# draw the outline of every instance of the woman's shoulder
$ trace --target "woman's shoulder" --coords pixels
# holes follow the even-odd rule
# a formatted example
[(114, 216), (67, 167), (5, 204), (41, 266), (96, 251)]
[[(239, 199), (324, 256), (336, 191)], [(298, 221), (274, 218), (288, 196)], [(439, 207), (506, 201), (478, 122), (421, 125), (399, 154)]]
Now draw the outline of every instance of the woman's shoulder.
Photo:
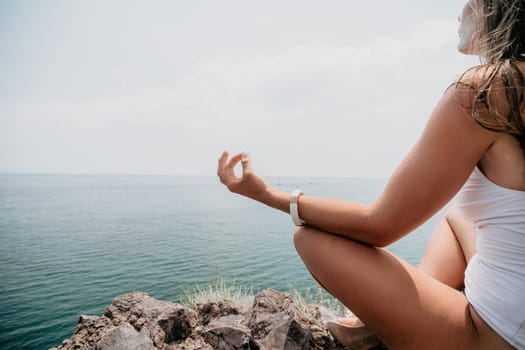
[(500, 68), (492, 64), (484, 64), (475, 66), (469, 68), (462, 73), (456, 78), (455, 83), (458, 88), (464, 90), (478, 90), (486, 87), (488, 82), (501, 82), (502, 77)]
[(484, 64), (472, 67), (468, 69), (459, 76), (453, 84), (455, 91), (455, 95), (459, 103), (467, 108), (476, 115), (482, 119), (502, 120), (507, 118), (508, 114), (515, 108), (522, 109), (524, 82), (524, 76), (525, 62), (515, 62), (508, 60), (491, 64)]
[[(482, 64), (468, 68), (456, 78), (455, 83), (459, 87), (463, 89), (473, 89), (477, 90), (486, 89), (490, 89), (496, 92), (499, 90), (507, 88), (523, 88), (525, 72), (525, 61), (507, 60), (497, 62)], [(508, 86), (509, 80), (514, 80), (514, 84)]]

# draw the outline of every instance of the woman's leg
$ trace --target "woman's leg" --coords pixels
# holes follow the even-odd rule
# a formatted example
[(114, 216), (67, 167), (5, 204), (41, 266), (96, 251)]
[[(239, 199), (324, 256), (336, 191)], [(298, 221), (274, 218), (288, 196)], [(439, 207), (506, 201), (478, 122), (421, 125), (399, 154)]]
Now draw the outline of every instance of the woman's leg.
[(297, 230), (294, 239), (297, 250), (308, 269), (327, 290), (353, 311), (372, 331), (380, 337), (391, 350), (402, 349), (505, 349), (510, 347), (486, 325), (469, 305), (464, 295), (440, 282), (414, 267), (409, 265), (385, 250), (364, 245), (346, 238), (331, 234), (309, 227), (304, 227)]
[(440, 221), (432, 235), (418, 268), (443, 283), (454, 288), (459, 288), (463, 287), (464, 275), (468, 262), (476, 252), (476, 245), (475, 241), (476, 237), (475, 230), (470, 222), (463, 217), (455, 207), (451, 207)]
[[(455, 207), (451, 207), (439, 222), (430, 239), (418, 268), (444, 284), (457, 289), (462, 288), (464, 284), (464, 275), (468, 262), (476, 251), (476, 245), (475, 241), (476, 237), (475, 230), (472, 226), (471, 222), (465, 219)], [(358, 326), (363, 324), (356, 316), (348, 319), (342, 318), (339, 323), (349, 326)]]

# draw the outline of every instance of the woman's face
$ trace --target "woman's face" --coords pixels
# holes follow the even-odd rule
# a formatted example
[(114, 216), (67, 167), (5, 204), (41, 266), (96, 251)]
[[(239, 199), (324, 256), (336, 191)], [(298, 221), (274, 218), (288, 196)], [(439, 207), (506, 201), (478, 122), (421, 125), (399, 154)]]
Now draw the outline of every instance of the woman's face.
[(458, 51), (464, 54), (475, 54), (472, 40), (475, 26), (474, 25), (474, 19), (471, 1), (469, 1), (464, 7), (461, 14), (458, 19), (460, 23), (458, 31), (459, 37), (459, 42), (457, 47)]

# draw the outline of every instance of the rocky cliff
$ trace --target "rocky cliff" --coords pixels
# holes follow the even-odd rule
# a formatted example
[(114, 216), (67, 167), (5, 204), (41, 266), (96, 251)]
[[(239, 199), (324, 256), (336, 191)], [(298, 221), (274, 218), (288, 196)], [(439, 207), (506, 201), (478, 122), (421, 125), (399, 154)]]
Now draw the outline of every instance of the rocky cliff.
[(249, 349), (253, 350), (302, 349), (344, 349), (330, 336), (323, 323), (338, 317), (334, 312), (320, 306), (313, 305), (303, 308), (295, 306), (289, 294), (267, 289), (256, 296), (252, 307), (247, 311), (227, 300), (198, 305), (194, 310), (178, 304), (157, 300), (142, 292), (134, 292), (117, 297), (105, 311), (104, 316), (80, 316), (74, 335), (52, 350), (81, 350), (86, 349), (109, 350), (203, 349)]

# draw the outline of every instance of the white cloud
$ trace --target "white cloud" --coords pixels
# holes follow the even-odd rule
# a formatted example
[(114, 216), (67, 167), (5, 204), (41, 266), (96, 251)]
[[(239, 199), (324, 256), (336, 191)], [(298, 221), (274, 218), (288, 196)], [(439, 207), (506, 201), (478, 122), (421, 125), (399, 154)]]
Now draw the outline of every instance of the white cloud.
[[(124, 127), (181, 128), (198, 136), (204, 132), (208, 137), (194, 152), (215, 157), (223, 138), (244, 134), (256, 125), (261, 132), (237, 138), (259, 152), (267, 161), (264, 169), (275, 174), (295, 174), (299, 171), (308, 174), (381, 174), (390, 171), (415, 139), (432, 107), (449, 82), (467, 66), (467, 61), (455, 53), (457, 23), (439, 20), (426, 22), (417, 27), (409, 38), (403, 40), (383, 35), (361, 47), (341, 46), (319, 41), (306, 45), (297, 45), (279, 54), (264, 54), (248, 57), (212, 57), (196, 62), (187, 76), (171, 85), (157, 88), (139, 94), (105, 98), (44, 101), (1, 101), (5, 113), (0, 119), (5, 146), (9, 146), (9, 139), (20, 138), (30, 129), (49, 128), (60, 124), (62, 132), (75, 133), (88, 128), (118, 131)], [(278, 159), (281, 149), (289, 144), (288, 127), (295, 127), (309, 140), (301, 146), (302, 169), (287, 168), (284, 159)], [(330, 154), (337, 159), (345, 158), (352, 163), (360, 163), (360, 171), (352, 173), (341, 166), (330, 169), (331, 160), (322, 161), (323, 171), (308, 166), (307, 155)], [(58, 136), (42, 132), (41, 140), (27, 141), (45, 148), (47, 138)], [(160, 159), (154, 171), (178, 173), (181, 169), (160, 165)], [(181, 153), (189, 160), (185, 167), (195, 167), (195, 172), (208, 172), (207, 168), (197, 165)], [(170, 142), (172, 149), (180, 148), (184, 137)], [(16, 150), (12, 149), (0, 161), (16, 156)], [(370, 157), (377, 157), (374, 165), (369, 162)], [(80, 136), (77, 142), (90, 142)]]

